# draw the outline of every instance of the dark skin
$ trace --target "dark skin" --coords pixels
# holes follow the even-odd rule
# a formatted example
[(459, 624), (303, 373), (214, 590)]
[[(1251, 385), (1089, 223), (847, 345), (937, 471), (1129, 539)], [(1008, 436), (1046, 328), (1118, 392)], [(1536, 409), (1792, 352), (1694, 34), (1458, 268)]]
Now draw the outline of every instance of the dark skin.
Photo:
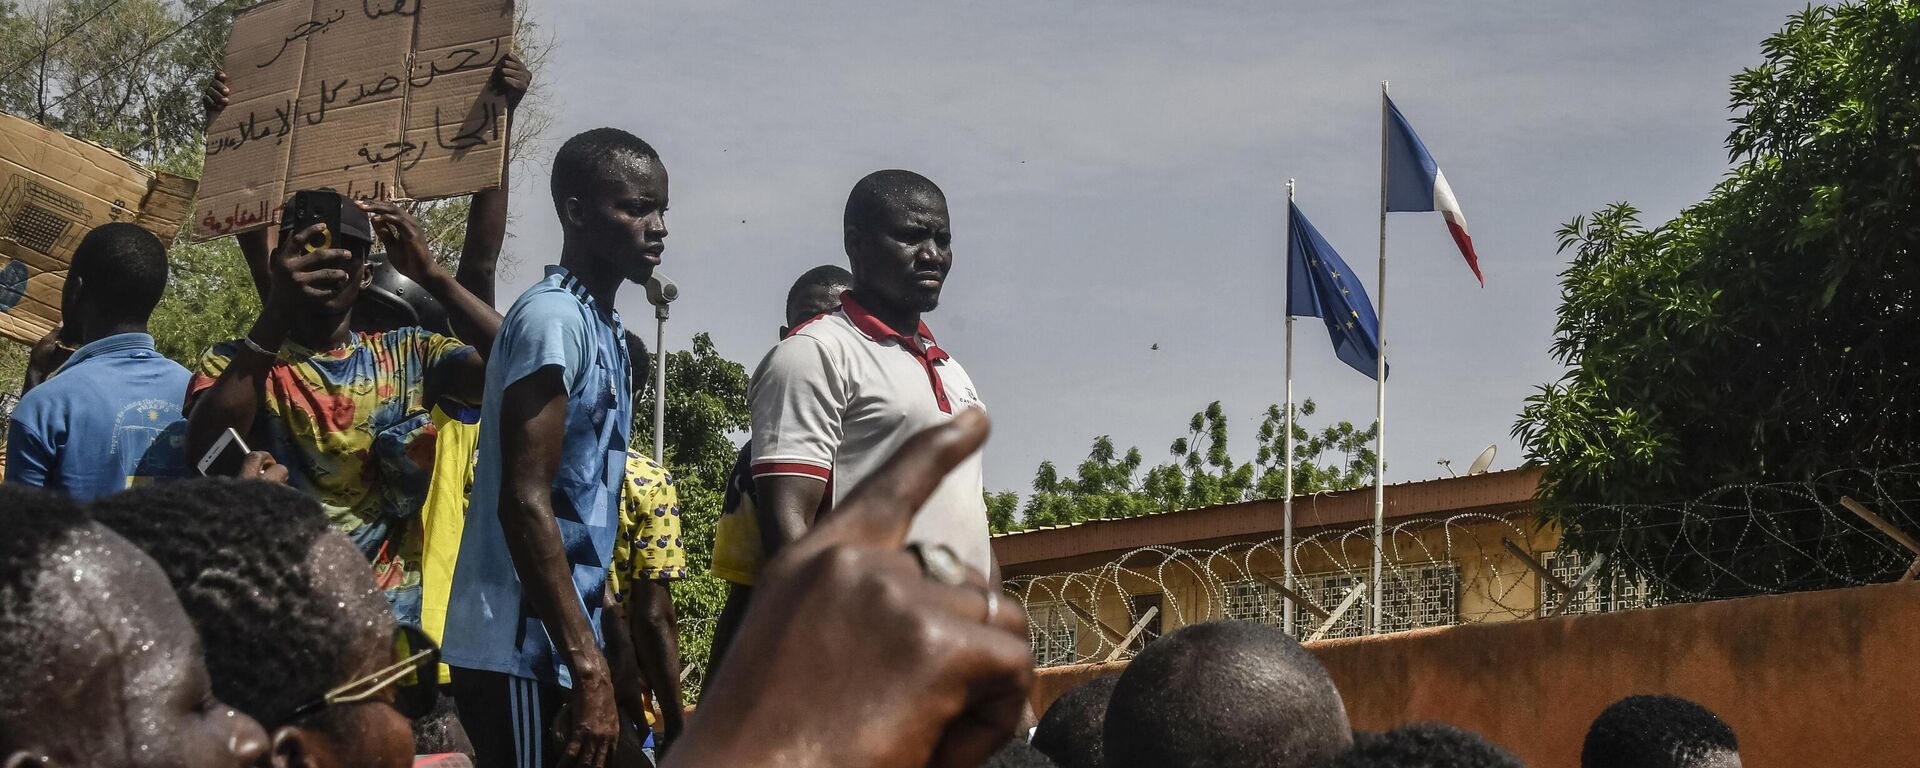
[[(677, 674), (680, 664), (677, 617), (673, 607), (669, 581), (645, 579), (631, 582), (626, 605), (614, 604), (609, 594), (606, 606), (613, 609), (617, 620), (603, 623), (608, 659), (615, 672), (616, 700), (630, 721), (644, 724), (646, 709), (643, 691), (650, 691), (660, 704), (662, 731), (656, 743), (657, 753), (663, 753), (684, 729), (685, 709)], [(632, 375), (630, 386), (636, 400), (640, 398), (649, 368), (642, 358), (644, 347), (631, 333), (627, 339)]]
[[(894, 329), (909, 333), (920, 326), (922, 314), (935, 309), (953, 260), (949, 216), (945, 198), (936, 190), (928, 189), (885, 204), (864, 226), (848, 226), (844, 233), (844, 244), (854, 278), (853, 293), (859, 303)], [(769, 558), (814, 526), (827, 485), (816, 478), (796, 476), (772, 476), (755, 480), (761, 507), (761, 532), (763, 547)]]
[[(312, 715), (275, 727), (271, 734), (271, 765), (275, 768), (408, 768), (413, 762), (413, 737), (411, 723), (395, 706), (395, 690), (389, 686), (368, 700), (337, 705)], [(344, 684), (379, 671), (396, 661), (391, 640), (395, 622), (359, 551), (343, 536), (330, 532), (316, 540), (304, 564), (320, 597), (337, 612), (343, 625), (353, 628), (348, 656), (353, 660), (349, 669), (336, 684)], [(316, 698), (326, 691), (311, 692)]]
[[(640, 686), (651, 692), (660, 706), (662, 732), (657, 741), (657, 749), (664, 752), (684, 731), (685, 710), (677, 674), (680, 664), (676, 617), (671, 599), (670, 588), (666, 582), (647, 579), (633, 582), (624, 613), (634, 649)], [(634, 710), (636, 722), (644, 722), (644, 709)]]
[[(38, 343), (31, 353), (25, 391), (37, 385), (56, 370), (80, 347), (110, 336), (126, 333), (147, 333), (147, 322), (113, 318), (103, 307), (103, 301), (96, 300), (81, 276), (70, 275), (62, 287), (62, 310), (63, 324)], [(270, 455), (262, 451), (248, 453), (241, 467), (241, 476), (283, 483), (289, 478), (286, 468), (278, 465)]]
[[(305, 252), (305, 243), (322, 238), (325, 224), (316, 224), (293, 236), (273, 256), (268, 298), (247, 337), (266, 350), (279, 350), (288, 340), (314, 350), (338, 349), (352, 340), (352, 310), (360, 291), (371, 282), (364, 246), (357, 250), (334, 248)], [(484, 386), (484, 361), (500, 325), (500, 315), (461, 286), (432, 259), (420, 227), (410, 214), (385, 201), (362, 202), (360, 206), (368, 212), (373, 228), (397, 270), (425, 288), (446, 307), (455, 329), (478, 353), (449, 360), (437, 370), (443, 393), (458, 400), (478, 402)], [(259, 414), (264, 381), (278, 358), (242, 346), (215, 383), (189, 404), (188, 455), (203, 456), (226, 428), (247, 436)]]
[[(455, 280), (486, 304), (492, 305), (496, 297), (495, 281), (498, 258), (505, 240), (508, 211), (508, 167), (502, 167), (500, 186), (474, 193), (469, 210), (465, 238), (455, 275)], [(509, 54), (497, 66), (490, 86), (505, 100), (507, 115), (502, 141), (508, 141), (513, 113), (531, 86), (531, 73), (516, 56)], [(265, 227), (236, 235), (261, 299), (265, 300), (271, 278), (269, 259), (277, 240), (277, 229)], [(209, 127), (231, 102), (226, 72), (217, 70), (202, 97)]]
[[(547, 366), (509, 385), (502, 394), (500, 439), (504, 478), (499, 512), (510, 556), (531, 610), (544, 623), (571, 674), (570, 721), (560, 763), (563, 768), (604, 766), (620, 732), (612, 675), (575, 589), (551, 504), (552, 487), (562, 452), (567, 390), (560, 366)], [(601, 168), (598, 177), (586, 181), (583, 194), (556, 201), (564, 237), (560, 263), (583, 285), (602, 312), (610, 311), (619, 287), (626, 282), (643, 283), (651, 276), (664, 248), (668, 177), (658, 160), (625, 154)]]
[(30, 390), (42, 382), (67, 361), (78, 348), (97, 340), (122, 333), (147, 333), (147, 323), (143, 320), (136, 321), (112, 317), (100, 301), (95, 301), (83, 277), (70, 274), (62, 286), (61, 305), (62, 323), (34, 344), (31, 350), (22, 393)]
[[(729, 583), (726, 602), (716, 622), (708, 668), (710, 672), (719, 668), (752, 600), (753, 587)], [(815, 285), (808, 288), (786, 307), (786, 324), (778, 328), (777, 339), (785, 339), (793, 329), (813, 317), (836, 310), (840, 305), (840, 294), (852, 287), (848, 285)]]
[(943, 477), (982, 444), (989, 428), (984, 414), (972, 409), (911, 439), (878, 471), (853, 490), (833, 516), (767, 563), (761, 596), (747, 616), (733, 660), (714, 675), (684, 738), (663, 766), (758, 765), (878, 767), (977, 766), (1003, 745), (1021, 718), (1033, 674), (1024, 615), (1016, 601), (1002, 597), (989, 618), (986, 594), (995, 588), (973, 572), (963, 584), (949, 586), (929, 580), (902, 545), (914, 515)]
[(67, 342), (64, 337), (64, 326), (57, 326), (35, 343), (30, 350), (28, 365), (24, 375), (22, 394), (36, 387), (62, 366), (78, 347)]
[(159, 566), (133, 545), (103, 526), (79, 528), (42, 577), (36, 599), (59, 607), (50, 619), (65, 627), (51, 657), (34, 660), (38, 668), (58, 671), (56, 682), (25, 717), (7, 722), (6, 743), (0, 743), (0, 767), (97, 766), (116, 768), (175, 766), (221, 766), (233, 768), (254, 765), (266, 751), (267, 739), (258, 722), (214, 699), (198, 636)]

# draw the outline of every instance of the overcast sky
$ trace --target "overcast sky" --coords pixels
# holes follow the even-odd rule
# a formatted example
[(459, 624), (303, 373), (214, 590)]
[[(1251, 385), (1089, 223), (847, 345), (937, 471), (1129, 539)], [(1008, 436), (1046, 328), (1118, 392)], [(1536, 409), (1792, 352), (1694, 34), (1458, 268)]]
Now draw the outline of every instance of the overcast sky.
[[(1393, 213), (1389, 223), (1387, 477), (1394, 482), (1445, 475), (1441, 458), (1462, 471), (1488, 443), (1500, 446), (1496, 469), (1524, 460), (1509, 432), (1526, 395), (1562, 372), (1548, 355), (1562, 266), (1553, 231), (1573, 216), (1625, 199), (1660, 221), (1702, 197), (1726, 170), (1727, 81), (1804, 0), (1373, 2), (951, 2), (906, 9), (879, 3), (583, 0), (524, 0), (553, 48), (540, 79), (556, 120), (536, 161), (515, 179), (513, 263), (500, 288), (504, 304), (555, 259), (560, 238), (546, 191), (546, 159), (564, 136), (605, 124), (635, 132), (661, 150), (672, 181), (665, 273), (684, 289), (669, 326), (669, 349), (684, 349), (695, 331), (710, 331), (723, 354), (752, 368), (774, 340), (786, 287), (804, 269), (843, 261), (839, 226), (846, 191), (864, 173), (889, 166), (922, 171), (949, 194), (956, 266), (930, 327), (976, 380), (996, 425), (987, 458), (988, 488), (1026, 492), (1040, 459), (1072, 467), (1102, 433), (1160, 463), (1194, 412), (1217, 398), (1230, 415), (1237, 458), (1248, 461), (1261, 411), (1283, 399), (1284, 182), (1298, 178), (1300, 206), (1379, 298), (1376, 274), (1380, 80), (1433, 152), (1469, 219), (1488, 285), (1477, 287), (1435, 213)], [(1373, 382), (1336, 361), (1318, 319), (1295, 323), (1295, 392), (1317, 399), (1323, 419), (1372, 419)], [(652, 314), (638, 288), (622, 293), (620, 311), (652, 343)]]

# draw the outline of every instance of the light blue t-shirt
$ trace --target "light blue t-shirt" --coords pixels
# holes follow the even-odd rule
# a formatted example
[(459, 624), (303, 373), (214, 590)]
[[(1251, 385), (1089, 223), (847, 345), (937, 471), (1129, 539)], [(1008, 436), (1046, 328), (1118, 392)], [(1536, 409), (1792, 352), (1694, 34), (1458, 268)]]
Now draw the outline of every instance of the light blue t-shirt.
[(507, 548), (499, 515), (504, 473), (500, 449), (501, 401), (508, 386), (548, 366), (559, 366), (568, 392), (562, 449), (550, 500), (581, 606), (598, 636), (603, 598), (618, 520), (618, 504), (632, 417), (628, 356), (619, 316), (608, 307), (604, 312), (564, 268), (549, 266), (545, 278), (522, 294), (505, 316), (488, 361), (475, 475), (448, 605), (442, 660), (452, 667), (491, 671), (570, 687), (570, 675), (544, 624), (530, 612)]
[(6, 482), (63, 490), (78, 500), (89, 500), (124, 490), (137, 482), (185, 475), (185, 426), (181, 406), (191, 374), (183, 367), (159, 354), (148, 333), (128, 333), (106, 337), (80, 347), (53, 376), (21, 397), (8, 425)]

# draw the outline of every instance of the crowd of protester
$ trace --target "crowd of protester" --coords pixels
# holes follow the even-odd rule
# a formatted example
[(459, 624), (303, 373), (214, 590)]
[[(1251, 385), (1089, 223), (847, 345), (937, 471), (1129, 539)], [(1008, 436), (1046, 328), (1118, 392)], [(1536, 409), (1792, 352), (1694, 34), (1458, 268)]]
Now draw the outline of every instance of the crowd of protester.
[[(668, 174), (659, 152), (631, 133), (604, 127), (569, 138), (554, 155), (550, 190), (562, 233), (555, 263), (503, 313), (495, 310), (495, 268), (506, 229), (506, 185), (475, 195), (457, 267), (441, 267), (414, 215), (394, 202), (340, 200), (337, 220), (239, 235), (262, 305), (245, 336), (213, 345), (189, 369), (160, 356), (146, 325), (168, 282), (166, 245), (134, 225), (104, 224), (79, 242), (60, 298), (64, 324), (34, 348), (24, 394), (10, 421), (0, 531), (0, 765), (12, 766), (404, 766), (438, 753), (467, 753), (481, 768), (602, 765), (997, 766), (1513, 766), (1519, 761), (1473, 734), (1441, 724), (1355, 733), (1335, 685), (1312, 655), (1278, 629), (1217, 621), (1183, 628), (1152, 643), (1120, 674), (1069, 691), (1036, 719), (1028, 704), (1034, 673), (1024, 611), (1003, 593), (988, 537), (979, 456), (989, 428), (979, 392), (928, 326), (954, 262), (947, 198), (931, 180), (906, 170), (878, 170), (852, 186), (842, 219), (847, 265), (808, 269), (790, 289), (777, 340), (751, 378), (752, 431), (727, 486), (712, 568), (730, 586), (697, 715), (682, 704), (672, 584), (687, 574), (678, 495), (667, 469), (631, 448), (634, 400), (647, 378), (649, 356), (613, 307), (624, 284), (647, 282), (665, 251)], [(1710, 713), (1676, 698), (1631, 697), (1595, 721), (1583, 766), (1737, 766), (1733, 732)], [(494, 77), (511, 110), (531, 81), (526, 68), (508, 58)], [(251, 451), (225, 470), (207, 460), (237, 439)], [(225, 77), (216, 75), (206, 99), (210, 119), (227, 105)]]

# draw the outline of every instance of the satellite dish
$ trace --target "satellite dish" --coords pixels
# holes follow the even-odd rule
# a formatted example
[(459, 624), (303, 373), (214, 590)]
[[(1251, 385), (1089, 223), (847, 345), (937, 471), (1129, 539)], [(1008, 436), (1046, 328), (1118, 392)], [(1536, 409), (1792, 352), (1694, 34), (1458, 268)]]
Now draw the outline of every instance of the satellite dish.
[(1497, 451), (1497, 445), (1489, 445), (1475, 460), (1467, 473), (1468, 476), (1478, 475), (1487, 473), (1493, 461)]

